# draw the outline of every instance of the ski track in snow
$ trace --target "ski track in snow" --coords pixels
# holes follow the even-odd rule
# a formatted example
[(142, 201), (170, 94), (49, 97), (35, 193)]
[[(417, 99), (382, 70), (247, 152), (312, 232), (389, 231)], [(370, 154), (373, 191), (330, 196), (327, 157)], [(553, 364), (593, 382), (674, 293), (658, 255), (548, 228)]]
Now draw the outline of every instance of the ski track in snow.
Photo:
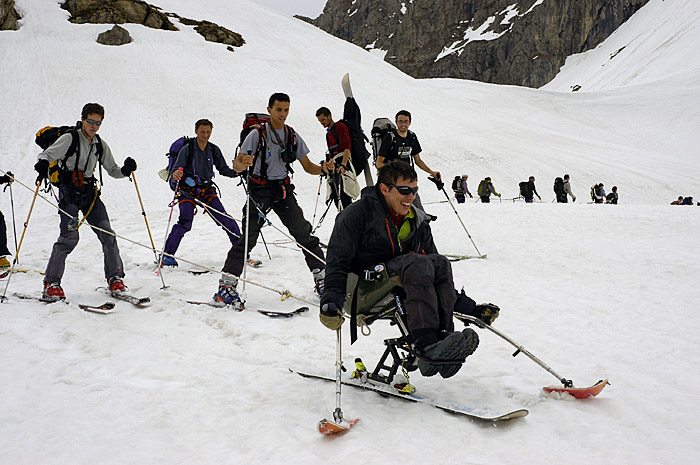
[[(34, 183), (35, 131), (46, 124), (70, 124), (86, 101), (100, 101), (107, 109), (101, 133), (120, 161), (131, 155), (138, 161), (137, 179), (156, 246), (162, 246), (173, 192), (154, 174), (167, 163), (164, 154), (174, 138), (191, 133), (194, 120), (206, 116), (214, 122), (213, 141), (231, 156), (245, 111), (263, 111), (270, 92), (285, 91), (293, 97), (289, 123), (306, 139), (317, 162), (325, 149), (324, 132), (312, 114), (322, 104), (341, 114), (340, 76), (350, 71), (367, 134), (373, 118), (409, 108), (429, 166), (441, 171), (447, 180), (466, 171), (473, 194), (480, 179), (490, 175), (504, 199), (517, 195), (517, 183), (533, 173), (544, 202), (531, 205), (495, 199), (487, 206), (470, 200), (457, 208), (477, 246), (488, 258), (453, 263), (455, 283), (478, 301), (492, 301), (503, 309), (495, 325), (580, 387), (608, 377), (611, 383), (598, 398), (580, 401), (543, 393), (540, 388), (558, 381), (490, 332), (480, 331), (480, 347), (454, 379), (410, 377), (421, 393), (447, 402), (501, 410), (528, 408), (531, 415), (496, 427), (368, 392), (343, 389), (343, 412), (362, 421), (341, 438), (321, 437), (313, 427), (335, 407), (334, 386), (290, 374), (288, 368), (333, 375), (335, 336), (318, 322), (317, 309), (290, 319), (271, 319), (254, 312), (257, 307), (288, 312), (304, 304), (247, 284), (248, 310), (242, 312), (185, 304), (183, 300), (208, 300), (216, 290), (218, 274), (190, 275), (187, 264), (163, 271), (166, 291), (155, 271), (153, 250), (118, 240), (132, 294), (153, 299), (145, 309), (118, 300), (114, 314), (98, 315), (81, 311), (76, 303), (101, 304), (110, 298), (94, 288), (104, 285), (100, 245), (86, 224), (81, 229), (81, 242), (67, 260), (63, 285), (72, 304), (11, 300), (0, 305), (0, 463), (26, 464), (103, 463), (317, 463), (324, 460), (455, 464), (546, 463), (696, 463), (700, 455), (696, 440), (700, 351), (697, 343), (700, 209), (667, 205), (680, 194), (700, 196), (698, 61), (680, 69), (662, 65), (698, 36), (695, 8), (676, 15), (685, 37), (645, 68), (644, 80), (622, 87), (618, 71), (606, 73), (582, 59), (576, 76), (595, 75), (601, 90), (572, 93), (527, 89), (447, 79), (414, 80), (360, 49), (305, 24), (243, 0), (157, 3), (166, 11), (215, 22), (243, 34), (248, 44), (232, 53), (178, 24), (178, 33), (125, 24), (135, 42), (124, 47), (103, 47), (93, 38), (111, 25), (72, 25), (56, 1), (17, 0), (24, 24), (19, 31), (0, 31), (0, 62), (4, 71), (0, 86), (0, 169), (11, 169), (21, 183)], [(260, 241), (252, 253), (264, 267), (246, 270), (248, 279), (317, 302), (301, 252), (278, 231), (264, 227), (272, 261)], [(116, 233), (151, 247), (133, 184), (105, 175), (102, 195)], [(177, 253), (180, 257), (219, 270), (229, 246), (225, 233), (200, 211)], [(38, 199), (19, 255), (22, 267), (43, 270), (59, 228), (55, 208)], [(438, 248), (445, 253), (474, 254), (473, 246), (445, 202), (420, 173), (421, 196), (428, 212), (439, 216), (433, 228)], [(357, 356), (372, 368), (383, 351), (382, 339), (397, 335), (395, 328), (379, 322), (352, 346), (344, 325), (344, 358), (349, 369)], [(296, 194), (308, 220), (313, 216), (318, 180), (296, 168)], [(216, 177), (227, 212), (240, 219), (244, 196), (236, 181)], [(620, 186), (620, 206), (587, 204), (589, 187), (596, 182)], [(569, 171), (577, 203), (553, 205), (552, 181)], [(40, 293), (41, 276), (32, 272), (13, 275), (8, 293)], [(13, 189), (18, 235), (28, 212), (32, 193), (15, 182)], [(13, 250), (11, 207), (7, 191), (0, 198)], [(648, 10), (673, 7), (673, 2), (649, 1), (639, 27), (648, 30)], [(331, 211), (317, 234), (325, 243), (331, 235), (334, 215)], [(612, 51), (622, 47), (624, 37), (605, 44)], [(657, 34), (674, 35), (670, 23)]]

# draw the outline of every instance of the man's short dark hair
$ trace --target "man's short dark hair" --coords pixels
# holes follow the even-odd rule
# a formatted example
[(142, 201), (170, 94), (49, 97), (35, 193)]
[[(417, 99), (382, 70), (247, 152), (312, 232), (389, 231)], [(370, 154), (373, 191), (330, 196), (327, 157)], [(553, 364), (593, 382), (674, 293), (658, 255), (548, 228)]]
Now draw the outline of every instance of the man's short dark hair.
[(331, 115), (331, 114), (330, 110), (326, 107), (320, 107), (316, 112), (315, 116), (318, 117), (322, 115), (327, 117)]
[(104, 107), (97, 103), (88, 103), (84, 105), (81, 114), (81, 119), (87, 119), (88, 115), (95, 114), (100, 115), (104, 120)]
[(564, 177), (565, 180), (570, 178), (569, 174), (565, 174)]
[(287, 94), (283, 93), (275, 93), (270, 96), (268, 103), (268, 108), (272, 108), (274, 104), (275, 101), (282, 102), (290, 102), (290, 98)]
[(195, 124), (195, 132), (201, 126), (208, 126), (212, 128), (213, 130), (213, 125), (211, 121), (207, 119), (199, 119)]
[(395, 119), (396, 122), (400, 116), (404, 116), (408, 117), (410, 123), (411, 119), (411, 113), (406, 110), (401, 110), (396, 114)]
[(408, 162), (398, 160), (387, 163), (378, 169), (378, 177), (377, 184), (394, 184), (401, 178), (409, 182), (417, 180), (417, 174), (413, 167)]

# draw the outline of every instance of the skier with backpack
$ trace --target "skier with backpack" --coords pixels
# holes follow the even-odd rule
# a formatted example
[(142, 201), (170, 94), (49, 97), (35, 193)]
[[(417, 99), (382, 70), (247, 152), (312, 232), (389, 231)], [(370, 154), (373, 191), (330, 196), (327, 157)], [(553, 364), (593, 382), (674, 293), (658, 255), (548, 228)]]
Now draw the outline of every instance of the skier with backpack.
[(351, 158), (352, 150), (352, 140), (350, 130), (346, 122), (342, 120), (334, 122), (330, 111), (327, 107), (322, 107), (317, 110), (315, 115), (320, 123), (326, 130), (326, 139), (328, 150), (326, 160), (329, 164), (330, 170), (327, 181), (327, 202), (333, 201), (338, 208), (339, 201), (343, 209), (359, 196), (360, 187), (357, 181), (355, 168)]
[[(417, 166), (437, 180), (441, 182), (441, 172), (430, 169), (421, 157), (422, 148), (415, 133), (409, 130), (412, 121), (411, 113), (406, 110), (400, 110), (395, 116), (395, 125), (380, 122), (386, 118), (376, 120), (372, 130), (373, 142), (373, 148), (375, 145), (376, 167), (380, 168), (390, 161), (401, 160), (409, 163), (412, 167)], [(417, 197), (414, 203), (417, 207), (422, 208), (420, 197)], [(438, 187), (439, 191), (443, 184)], [(378, 139), (378, 144), (374, 142)]]
[(526, 203), (533, 203), (534, 199), (535, 194), (541, 202), (541, 198), (536, 190), (535, 183), (535, 177), (530, 175), (528, 181), (524, 181), (519, 183), (520, 193), (524, 198)]
[(209, 141), (213, 128), (213, 123), (207, 119), (200, 119), (195, 124), (195, 138), (181, 138), (173, 145), (182, 145), (170, 167), (171, 187), (175, 187), (173, 183), (177, 183), (177, 201), (179, 209), (179, 218), (166, 240), (160, 266), (178, 266), (176, 259), (164, 254), (175, 254), (185, 234), (191, 230), (197, 203), (204, 204), (211, 209), (204, 207), (206, 212), (226, 233), (232, 245), (236, 245), (240, 237), (240, 231), (236, 221), (228, 216), (217, 194), (217, 186), (213, 183), (214, 166), (221, 175), (232, 178), (237, 176), (247, 168), (243, 154), (239, 154), (233, 162), (233, 168), (228, 166), (219, 147)]
[[(110, 292), (119, 293), (127, 290), (122, 280), (125, 275), (116, 239), (111, 228), (108, 214), (100, 198), (98, 183), (94, 175), (98, 164), (105, 169), (110, 176), (117, 179), (128, 177), (137, 167), (135, 160), (130, 157), (126, 158), (122, 167), (118, 166), (108, 145), (97, 134), (104, 120), (104, 108), (96, 103), (88, 103), (82, 109), (80, 122), (53, 141), (38, 155), (38, 160), (34, 167), (38, 174), (36, 184), (50, 180), (58, 187), (59, 208), (69, 215), (59, 212), (60, 220), (60, 235), (53, 247), (45, 273), (42, 297), (47, 300), (56, 300), (65, 299), (65, 293), (61, 286), (67, 256), (72, 252), (79, 240), (78, 228), (83, 223), (78, 221), (78, 211), (82, 212), (84, 221), (105, 231), (94, 230), (102, 245), (104, 257), (104, 270)], [(37, 142), (40, 146), (48, 141), (42, 137), (51, 132), (44, 129), (37, 134)], [(54, 168), (50, 175), (50, 164), (57, 162)]]
[(604, 185), (602, 183), (593, 185), (591, 188), (591, 193), (590, 191), (592, 201), (597, 204), (600, 203), (604, 203), (605, 197)]
[(482, 203), (490, 203), (490, 198), (491, 194), (497, 195), (496, 196), (501, 198), (501, 194), (497, 193), (493, 185), (490, 177), (486, 177), (485, 179), (481, 181), (478, 187), (477, 192), (479, 196)]
[[(613, 186), (612, 189), (611, 193), (609, 193), (606, 197), (606, 202), (604, 203), (613, 204), (618, 204), (619, 195), (617, 191), (617, 186)], [(692, 201), (691, 199), (691, 203), (692, 205)]]
[(452, 183), (452, 188), (455, 194), (455, 197), (458, 203), (465, 203), (467, 194), (471, 199), (473, 196), (469, 191), (467, 184), (468, 176), (467, 174), (464, 174), (460, 176), (455, 176)]
[(567, 203), (567, 193), (566, 193), (564, 180), (560, 177), (555, 178), (553, 188), (555, 195), (557, 203)]
[[(305, 218), (294, 194), (295, 187), (289, 175), (294, 172), (291, 165), (298, 160), (305, 171), (313, 175), (320, 175), (329, 171), (328, 164), (324, 161), (321, 166), (313, 163), (308, 156), (309, 150), (305, 142), (294, 129), (285, 124), (290, 108), (290, 99), (287, 94), (275, 93), (269, 98), (267, 110), (269, 114), (269, 121), (255, 127), (246, 134), (239, 151), (253, 157), (252, 164), (248, 171), (248, 201), (243, 210), (243, 227), (247, 232), (247, 240), (241, 241), (230, 249), (222, 270), (226, 274), (222, 274), (214, 300), (222, 304), (237, 306), (242, 306), (242, 301), (237, 289), (238, 277), (243, 272), (244, 260), (255, 245), (264, 221), (257, 209), (265, 215), (274, 211), (302, 249), (308, 267), (314, 277), (316, 293), (323, 294), (325, 269), (325, 258), (318, 238), (312, 235), (312, 226)], [(249, 222), (248, 212), (253, 220)]]
[[(0, 213), (0, 269), (5, 268), (9, 268), (11, 265), (10, 261), (5, 257), (11, 255), (11, 254), (7, 246), (7, 239), (6, 224), (4, 216), (1, 210)], [(4, 184), (8, 185), (14, 181), (13, 173), (7, 171), (6, 174), (0, 177), (0, 185)]]

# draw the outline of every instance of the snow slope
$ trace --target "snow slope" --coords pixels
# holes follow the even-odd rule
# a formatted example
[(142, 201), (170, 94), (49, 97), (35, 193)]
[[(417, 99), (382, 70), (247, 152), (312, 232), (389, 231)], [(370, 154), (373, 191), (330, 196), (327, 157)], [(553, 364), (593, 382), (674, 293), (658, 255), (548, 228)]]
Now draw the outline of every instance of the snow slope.
[[(192, 276), (181, 269), (164, 271), (167, 291), (153, 272), (153, 254), (148, 237), (133, 183), (106, 177), (102, 195), (117, 233), (131, 291), (153, 298), (150, 307), (140, 310), (119, 301), (116, 312), (106, 316), (84, 313), (74, 305), (18, 301), (12, 293), (38, 293), (42, 278), (34, 272), (13, 275), (8, 292), (10, 300), (0, 305), (0, 463), (26, 464), (107, 463), (314, 463), (329, 460), (377, 463), (503, 464), (508, 463), (696, 463), (700, 457), (697, 441), (699, 396), (698, 300), (700, 209), (667, 205), (679, 195), (699, 195), (697, 59), (686, 53), (688, 41), (673, 42), (659, 59), (682, 53), (696, 61), (667, 72), (630, 60), (629, 74), (637, 63), (650, 77), (627, 86), (612, 74), (596, 88), (574, 93), (519, 88), (443, 79), (416, 81), (360, 49), (298, 21), (243, 0), (196, 2), (160, 1), (157, 5), (186, 17), (210, 20), (241, 33), (248, 44), (232, 53), (181, 25), (178, 33), (125, 25), (135, 42), (115, 49), (93, 42), (109, 25), (72, 25), (56, 0), (17, 0), (24, 24), (18, 32), (0, 32), (0, 169), (11, 169), (19, 179), (12, 188), (19, 236), (30, 207), (34, 178), (34, 132), (43, 125), (72, 123), (86, 101), (98, 101), (107, 107), (101, 133), (119, 160), (132, 155), (140, 165), (136, 175), (156, 245), (164, 241), (172, 193), (155, 174), (165, 163), (165, 148), (203, 116), (215, 122), (212, 140), (231, 156), (245, 111), (263, 111), (270, 93), (283, 90), (293, 98), (289, 122), (310, 145), (314, 161), (324, 156), (324, 132), (313, 115), (318, 106), (329, 106), (339, 117), (343, 102), (339, 77), (350, 71), (367, 133), (373, 118), (409, 108), (428, 163), (449, 178), (467, 171), (472, 192), (481, 178), (491, 176), (503, 199), (517, 196), (517, 182), (535, 174), (544, 202), (530, 205), (508, 201), (457, 206), (471, 236), (488, 259), (454, 263), (455, 283), (479, 301), (492, 301), (503, 308), (496, 325), (579, 386), (609, 377), (612, 384), (597, 399), (574, 401), (543, 395), (540, 386), (557, 383), (551, 376), (491, 334), (481, 331), (481, 347), (452, 379), (410, 377), (422, 393), (450, 401), (494, 409), (529, 408), (530, 416), (496, 428), (370, 393), (343, 390), (343, 410), (362, 421), (345, 437), (323, 438), (314, 431), (315, 422), (333, 411), (335, 400), (333, 385), (298, 378), (288, 368), (333, 373), (334, 335), (318, 322), (316, 310), (289, 320), (272, 320), (249, 310), (241, 313), (185, 304), (182, 299), (208, 300), (216, 288), (217, 275)], [(248, 279), (313, 302), (312, 281), (299, 252), (277, 229), (264, 228), (272, 260), (259, 245), (252, 254), (264, 262), (263, 268), (248, 271)], [(103, 284), (100, 246), (85, 225), (81, 243), (68, 260), (63, 283), (70, 301), (100, 304), (109, 298), (93, 290)], [(56, 208), (40, 198), (34, 206), (20, 254), (22, 267), (43, 269), (57, 232)], [(225, 235), (201, 214), (177, 253), (183, 259), (219, 270), (228, 247)], [(429, 211), (439, 217), (433, 231), (443, 252), (474, 253), (473, 247), (440, 193), (420, 175), (421, 196)], [(397, 335), (392, 327), (376, 323), (370, 336), (344, 348), (346, 362), (358, 356), (373, 366), (383, 349), (381, 339)], [(302, 304), (249, 284), (245, 289), (249, 307), (290, 310)], [(297, 196), (309, 219), (313, 216), (318, 180), (297, 169)], [(621, 188), (619, 206), (586, 204), (588, 187), (598, 181)], [(577, 203), (564, 205), (551, 204), (553, 178), (570, 172)], [(225, 207), (238, 218), (244, 197), (236, 182), (217, 178)], [(667, 19), (681, 29), (690, 15), (681, 1), (661, 5), (678, 8)], [(0, 195), (14, 251), (9, 194)], [(317, 233), (326, 242), (333, 227), (329, 217)], [(592, 75), (597, 64), (581, 64), (579, 76)], [(638, 13), (660, 6), (653, 0)], [(636, 14), (624, 27), (635, 26)]]

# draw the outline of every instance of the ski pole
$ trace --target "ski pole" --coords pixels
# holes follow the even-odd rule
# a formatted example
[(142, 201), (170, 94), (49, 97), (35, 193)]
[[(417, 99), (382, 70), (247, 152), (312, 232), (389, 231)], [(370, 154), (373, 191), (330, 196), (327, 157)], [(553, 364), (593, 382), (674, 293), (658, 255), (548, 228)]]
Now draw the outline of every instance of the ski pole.
[[(132, 170), (130, 178), (133, 181), (141, 208), (141, 212), (144, 219), (147, 230), (149, 237), (153, 250), (156, 261), (158, 261), (158, 256), (149, 225), (147, 217), (138, 186), (137, 181), (135, 177), (135, 174)], [(162, 282), (162, 289), (167, 288), (163, 277), (163, 273), (158, 272)]]
[(445, 190), (443, 183), (432, 176), (429, 176), (428, 179), (434, 183), (435, 183), (438, 188), (443, 192), (448, 202), (452, 208), (456, 215), (465, 232), (474, 246), (480, 257), (482, 255), (479, 250), (468, 231), (456, 209), (451, 201), (449, 196)]
[[(246, 278), (247, 274), (248, 247), (249, 243), (248, 238), (249, 234), (250, 214), (250, 208), (251, 196), (249, 186), (250, 188), (250, 167), (246, 172), (246, 183), (245, 188), (247, 196), (246, 197), (245, 228), (244, 246), (243, 269), (243, 282), (241, 292), (245, 291)], [(248, 154), (250, 157), (251, 153), (249, 150)], [(263, 159), (261, 162), (262, 163), (266, 162)]]
[(321, 189), (323, 180), (323, 176), (319, 176), (319, 183), (316, 201), (315, 204), (314, 211), (311, 223), (312, 225), (315, 221), (315, 220), (317, 212), (318, 201), (320, 197)]
[[(162, 265), (164, 252), (170, 228), (174, 206), (177, 202), (179, 188), (179, 184), (180, 180), (177, 180), (174, 192), (174, 196), (171, 204), (171, 208), (168, 221), (166, 228), (164, 240), (164, 244), (162, 248), (162, 252), (160, 258), (157, 258), (158, 267), (157, 272), (158, 274), (162, 274)], [(160, 289), (162, 290), (166, 289), (165, 283), (163, 281), (163, 287)], [(181, 166), (179, 170), (182, 174), (184, 170)]]
[[(13, 224), (14, 242), (15, 246), (15, 250), (17, 250), (17, 242), (16, 221), (13, 196), (12, 183), (13, 182), (9, 182), (5, 188), (5, 189), (9, 189), (10, 194), (11, 206)], [(0, 170), (6, 175), (11, 176), (14, 181), (14, 176), (11, 172), (7, 172)]]
[(481, 328), (486, 328), (512, 345), (517, 349), (512, 355), (513, 357), (517, 356), (521, 352), (537, 364), (555, 377), (567, 388), (573, 387), (573, 382), (570, 380), (565, 378), (557, 373), (550, 367), (526, 349), (520, 344), (500, 331), (487, 324), (481, 320), (473, 316), (460, 314), (458, 319), (465, 319), (475, 324)]
[(7, 280), (5, 288), (3, 294), (0, 298), (0, 303), (6, 299), (7, 290), (15, 268), (15, 266), (18, 262), (18, 259), (20, 250), (29, 222), (41, 184), (40, 180), (36, 186), (30, 209), (28, 213), (27, 218), (24, 224), (24, 228), (18, 245), (16, 251), (11, 270)]

